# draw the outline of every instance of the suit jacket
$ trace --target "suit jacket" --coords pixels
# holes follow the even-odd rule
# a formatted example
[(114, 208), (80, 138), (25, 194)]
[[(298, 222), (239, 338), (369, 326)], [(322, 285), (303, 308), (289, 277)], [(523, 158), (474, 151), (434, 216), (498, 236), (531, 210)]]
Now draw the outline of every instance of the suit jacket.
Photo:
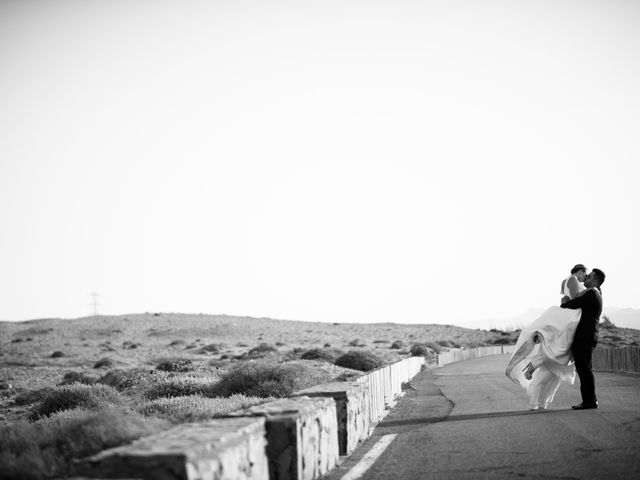
[(595, 347), (598, 340), (599, 318), (602, 312), (602, 297), (596, 290), (590, 290), (582, 295), (561, 305), (562, 308), (578, 309), (582, 308), (581, 317), (575, 332), (572, 348), (589, 346), (590, 347)]

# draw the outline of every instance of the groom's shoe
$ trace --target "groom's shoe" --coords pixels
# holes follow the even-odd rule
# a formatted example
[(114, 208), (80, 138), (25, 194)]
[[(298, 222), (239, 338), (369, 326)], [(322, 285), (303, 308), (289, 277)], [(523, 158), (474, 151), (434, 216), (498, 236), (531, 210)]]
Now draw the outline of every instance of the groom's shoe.
[(587, 409), (594, 409), (598, 408), (598, 403), (599, 402), (596, 401), (592, 402), (583, 402), (577, 405), (572, 406), (572, 409), (578, 410)]

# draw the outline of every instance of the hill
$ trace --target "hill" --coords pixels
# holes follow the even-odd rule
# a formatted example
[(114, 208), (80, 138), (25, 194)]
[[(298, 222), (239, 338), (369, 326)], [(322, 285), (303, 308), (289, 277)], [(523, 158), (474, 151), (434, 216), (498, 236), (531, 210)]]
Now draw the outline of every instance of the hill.
[[(393, 361), (406, 355), (411, 344), (437, 341), (450, 346), (471, 346), (514, 341), (514, 334), (504, 334), (444, 325), (362, 324), (345, 324), (295, 321), (222, 315), (159, 313), (86, 317), (75, 319), (45, 319), (20, 322), (0, 322), (0, 380), (10, 373), (5, 369), (26, 368), (32, 384), (49, 383), (59, 378), (65, 369), (90, 370), (97, 360), (108, 356), (118, 367), (129, 368), (153, 365), (165, 357), (181, 357), (198, 363), (222, 358), (229, 359), (248, 353), (250, 349), (262, 343), (272, 344), (281, 355), (327, 345), (342, 350), (357, 349), (370, 349), (387, 361)], [(391, 349), (391, 344), (397, 341), (407, 348)], [(58, 357), (52, 358), (53, 352), (60, 352)], [(204, 350), (209, 345), (215, 346)]]
[(605, 308), (604, 312), (609, 318), (612, 323), (618, 327), (631, 328), (640, 330), (640, 310), (631, 308), (618, 308), (612, 307), (610, 308)]

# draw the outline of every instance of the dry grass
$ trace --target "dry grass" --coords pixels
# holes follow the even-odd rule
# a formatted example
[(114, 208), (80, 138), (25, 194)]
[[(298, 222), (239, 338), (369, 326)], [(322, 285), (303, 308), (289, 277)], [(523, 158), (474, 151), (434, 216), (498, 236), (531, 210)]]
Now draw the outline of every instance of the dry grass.
[(0, 428), (0, 464), (2, 468), (0, 475), (3, 480), (36, 480), (65, 477), (70, 473), (73, 459), (85, 457), (104, 450), (168, 428), (171, 424), (161, 419), (146, 418), (139, 414), (119, 409), (106, 409), (93, 411), (79, 410), (66, 411), (45, 419), (30, 423), (23, 420), (4, 427)]
[(92, 409), (99, 408), (107, 408), (123, 405), (124, 400), (120, 393), (112, 387), (105, 385), (88, 385), (77, 383), (61, 386), (46, 392), (33, 408), (29, 418), (33, 420), (48, 416), (59, 411), (68, 410), (78, 408)]
[(199, 395), (195, 395), (167, 398), (160, 398), (140, 403), (136, 410), (146, 416), (153, 416), (165, 419), (173, 423), (200, 422), (224, 416), (232, 412), (275, 399), (271, 397), (264, 398), (254, 397), (249, 397), (239, 394), (228, 397), (222, 397), (210, 398)]
[(216, 396), (216, 387), (219, 377), (202, 377), (180, 376), (163, 379), (151, 386), (143, 393), (143, 397), (150, 400), (161, 398), (180, 397), (191, 395), (201, 395), (207, 397), (212, 397)]
[(294, 392), (322, 382), (327, 380), (325, 371), (312, 365), (301, 362), (276, 363), (272, 362), (243, 362), (235, 367), (222, 377), (216, 388), (217, 394), (225, 397), (237, 394), (242, 394), (254, 397), (285, 397), (290, 395)]
[(107, 372), (97, 380), (97, 383), (111, 386), (115, 388), (119, 391), (131, 396), (138, 396), (152, 387), (169, 377), (167, 373), (161, 371), (142, 368), (133, 368), (131, 369), (115, 369)]

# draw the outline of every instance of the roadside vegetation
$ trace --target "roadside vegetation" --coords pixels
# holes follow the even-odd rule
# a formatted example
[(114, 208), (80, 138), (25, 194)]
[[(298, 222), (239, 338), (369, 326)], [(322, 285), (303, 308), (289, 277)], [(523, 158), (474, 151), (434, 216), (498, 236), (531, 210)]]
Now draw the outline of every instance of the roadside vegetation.
[(150, 314), (132, 317), (105, 317), (94, 323), (91, 318), (65, 321), (51, 320), (10, 324), (0, 322), (0, 407), (0, 479), (40, 479), (61, 478), (70, 474), (72, 461), (168, 428), (176, 424), (211, 420), (248, 407), (290, 395), (296, 391), (326, 382), (350, 380), (363, 373), (409, 356), (422, 356), (432, 363), (437, 353), (452, 348), (494, 344), (507, 340), (514, 343), (518, 332), (490, 332), (435, 325), (394, 325), (319, 324), (247, 318)]

